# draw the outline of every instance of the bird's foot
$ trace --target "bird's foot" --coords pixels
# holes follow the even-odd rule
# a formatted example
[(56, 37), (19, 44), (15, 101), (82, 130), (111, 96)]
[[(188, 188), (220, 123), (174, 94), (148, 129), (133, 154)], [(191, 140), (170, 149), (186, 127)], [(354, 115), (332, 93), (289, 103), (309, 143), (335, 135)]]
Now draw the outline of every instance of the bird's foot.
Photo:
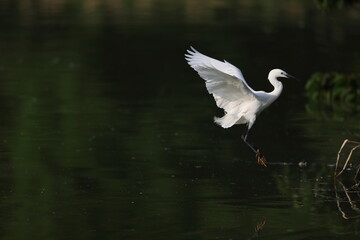
[(266, 159), (264, 155), (261, 153), (259, 149), (256, 151), (256, 156), (258, 163), (259, 164), (265, 167), (267, 167), (266, 163)]

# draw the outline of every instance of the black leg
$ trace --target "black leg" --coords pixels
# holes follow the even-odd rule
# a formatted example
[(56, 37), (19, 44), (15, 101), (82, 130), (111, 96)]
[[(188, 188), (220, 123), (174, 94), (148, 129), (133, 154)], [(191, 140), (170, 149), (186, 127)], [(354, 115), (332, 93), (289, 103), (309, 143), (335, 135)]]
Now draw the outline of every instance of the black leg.
[(250, 129), (249, 128), (247, 124), (246, 127), (244, 134), (242, 135), (242, 139), (246, 142), (248, 134)]
[(262, 154), (258, 148), (251, 144), (247, 141), (247, 137), (249, 132), (249, 129), (247, 125), (246, 128), (246, 129), (243, 135), (242, 136), (243, 141), (247, 144), (250, 149), (256, 154), (256, 156), (258, 163), (266, 167), (266, 159), (263, 154)]
[(249, 143), (246, 139), (247, 138), (243, 138), (243, 141), (249, 146), (247, 147), (251, 147), (249, 148), (256, 154), (259, 152), (255, 149), (256, 147)]
[(242, 136), (243, 141), (256, 153), (257, 153), (257, 149), (256, 151), (255, 146), (251, 145), (247, 140), (248, 134), (250, 129), (249, 128), (247, 124), (246, 127), (244, 134)]

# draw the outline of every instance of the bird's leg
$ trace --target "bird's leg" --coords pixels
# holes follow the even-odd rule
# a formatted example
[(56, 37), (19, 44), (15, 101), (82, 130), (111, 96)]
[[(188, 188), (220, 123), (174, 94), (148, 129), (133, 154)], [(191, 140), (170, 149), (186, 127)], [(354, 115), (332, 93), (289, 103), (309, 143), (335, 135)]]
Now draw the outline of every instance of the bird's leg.
[(242, 136), (243, 141), (247, 144), (250, 149), (256, 154), (256, 158), (258, 162), (258, 164), (262, 165), (266, 167), (267, 167), (266, 163), (266, 159), (264, 155), (261, 153), (259, 149), (251, 144), (247, 141), (247, 137), (250, 129), (248, 128), (250, 127), (246, 126), (246, 129), (243, 135)]
[(247, 125), (244, 133), (242, 136), (242, 139), (246, 142), (249, 131), (250, 130), (248, 126)]
[(256, 155), (258, 151), (256, 150), (254, 146), (250, 144), (247, 140), (247, 138), (249, 131), (250, 130), (248, 126), (246, 126), (246, 129), (243, 135), (242, 134), (242, 139), (248, 146), (248, 148), (249, 146)]
[(258, 154), (258, 150), (255, 149), (255, 146), (254, 146), (247, 141), (246, 138), (243, 138), (243, 140), (248, 146), (255, 154)]

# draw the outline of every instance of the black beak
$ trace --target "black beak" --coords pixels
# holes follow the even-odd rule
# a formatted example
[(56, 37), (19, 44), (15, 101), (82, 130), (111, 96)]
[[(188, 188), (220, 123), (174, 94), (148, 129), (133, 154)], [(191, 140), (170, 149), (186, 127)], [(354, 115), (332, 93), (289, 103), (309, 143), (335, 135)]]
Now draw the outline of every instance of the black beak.
[(301, 80), (289, 74), (285, 73), (285, 76), (289, 78), (295, 79), (295, 80), (299, 81)]

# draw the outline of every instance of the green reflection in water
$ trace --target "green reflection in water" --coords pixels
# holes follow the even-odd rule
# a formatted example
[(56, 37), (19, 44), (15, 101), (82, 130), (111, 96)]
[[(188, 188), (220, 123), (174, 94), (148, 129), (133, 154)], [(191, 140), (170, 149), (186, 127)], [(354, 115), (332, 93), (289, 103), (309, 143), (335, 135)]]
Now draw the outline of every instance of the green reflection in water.
[[(203, 87), (187, 68), (183, 56), (185, 48), (194, 43), (215, 52), (221, 58), (231, 58), (246, 70), (255, 87), (261, 88), (270, 63), (274, 65), (287, 64), (287, 68), (298, 69), (300, 75), (308, 75), (311, 71), (342, 64), (342, 68), (355, 68), (358, 58), (352, 46), (357, 46), (357, 40), (347, 28), (342, 28), (342, 21), (327, 22), (318, 13), (314, 14), (312, 8), (300, 1), (225, 2), (220, 7), (216, 1), (203, 3), (201, 8), (179, 0), (174, 4), (154, 2), (102, 1), (98, 8), (83, 1), (58, 1), (58, 5), (46, 5), (39, 1), (37, 6), (21, 7), (24, 1), (0, 1), (7, 11), (1, 12), (2, 22), (11, 23), (8, 28), (2, 28), (1, 86), (1, 148), (5, 150), (1, 155), (2, 217), (1, 226), (4, 238), (13, 239), (21, 238), (132, 239), (181, 239), (246, 238), (254, 233), (254, 227), (264, 218), (269, 219), (262, 234), (278, 239), (292, 239), (340, 234), (352, 237), (356, 232), (347, 230), (347, 225), (326, 224), (339, 221), (333, 201), (324, 206), (315, 204), (318, 198), (313, 195), (315, 182), (306, 181), (312, 170), (305, 170), (299, 175), (286, 168), (259, 169), (253, 157), (240, 142), (240, 129), (224, 131), (211, 123), (215, 106)], [(275, 104), (270, 112), (264, 113), (253, 134), (254, 139), (266, 148), (276, 162), (295, 163), (300, 159), (312, 163), (320, 159), (325, 163), (333, 162), (332, 154), (314, 144), (338, 133), (338, 125), (325, 124), (321, 122), (294, 124), (288, 122), (302, 107), (298, 88), (288, 84), (281, 103)], [(338, 44), (335, 64), (327, 54), (329, 42)], [(325, 167), (319, 173), (314, 170), (318, 179), (329, 170)], [(299, 59), (309, 59), (302, 63), (299, 70)], [(330, 146), (338, 147), (336, 141)], [(352, 20), (350, 13), (346, 18)], [(285, 39), (284, 31), (289, 33)]]

